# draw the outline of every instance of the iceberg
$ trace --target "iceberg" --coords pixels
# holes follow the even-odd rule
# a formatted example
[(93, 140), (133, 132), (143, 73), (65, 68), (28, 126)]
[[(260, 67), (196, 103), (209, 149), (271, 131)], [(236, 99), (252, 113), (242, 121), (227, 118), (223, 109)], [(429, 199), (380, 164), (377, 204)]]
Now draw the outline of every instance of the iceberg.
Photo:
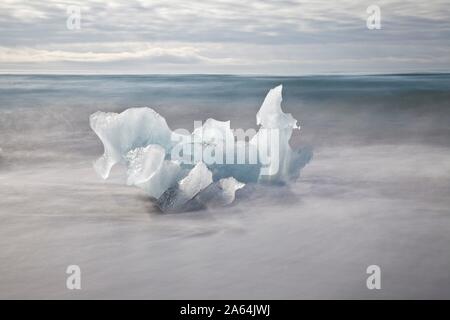
[(199, 203), (206, 207), (211, 206), (213, 207), (218, 206), (223, 206), (231, 204), (235, 199), (235, 195), (236, 191), (244, 187), (246, 185), (238, 181), (232, 177), (220, 179), (220, 180), (211, 184), (200, 193), (196, 197)]
[[(310, 160), (312, 153), (307, 150), (301, 150), (293, 151), (289, 144), (289, 140), (294, 129), (300, 130), (300, 127), (291, 114), (285, 113), (281, 110), (282, 94), (282, 85), (270, 90), (256, 116), (257, 124), (261, 125), (261, 129), (249, 143), (255, 145), (259, 153), (268, 145), (267, 141), (271, 139), (275, 139), (276, 143), (271, 145), (277, 145), (278, 162), (272, 161), (266, 165), (264, 169), (267, 174), (260, 175), (260, 181), (264, 181), (278, 183), (285, 183), (298, 177), (300, 169)], [(264, 156), (260, 154), (260, 157)]]
[(174, 186), (165, 191), (157, 201), (158, 206), (164, 211), (181, 211), (184, 209), (190, 208), (194, 206), (193, 204), (187, 204), (203, 190), (210, 185), (213, 181), (211, 172), (203, 162), (198, 162), (190, 172)]
[(113, 166), (122, 163), (126, 168), (126, 184), (140, 188), (153, 200), (163, 212), (179, 212), (211, 207), (229, 205), (234, 202), (237, 191), (243, 188), (250, 183), (286, 184), (297, 179), (301, 169), (312, 159), (312, 149), (306, 148), (293, 150), (288, 142), (294, 130), (301, 129), (293, 115), (282, 112), (282, 84), (269, 91), (256, 115), (256, 123), (260, 126), (257, 132), (247, 140), (238, 140), (230, 126), (230, 121), (220, 121), (213, 119), (208, 119), (191, 133), (184, 130), (171, 130), (163, 117), (151, 108), (131, 108), (120, 113), (102, 112), (98, 111), (90, 116), (90, 126), (103, 144), (104, 154), (94, 162), (94, 169), (101, 178), (107, 179)]
[(144, 148), (137, 148), (128, 152), (126, 158), (128, 163), (127, 176), (127, 185), (134, 185), (143, 189), (151, 197), (157, 199), (170, 187), (176, 183), (182, 176), (182, 170), (179, 164), (173, 161), (165, 160), (165, 152), (164, 148), (158, 145), (150, 145)]
[(100, 139), (104, 147), (104, 154), (94, 163), (94, 167), (97, 173), (104, 179), (108, 178), (111, 168), (116, 164), (124, 161), (128, 152), (139, 147), (145, 147), (151, 144), (157, 144), (163, 147), (166, 151), (170, 151), (173, 139), (171, 138), (173, 133), (169, 128), (165, 119), (151, 108), (130, 108), (119, 114), (115, 113), (96, 112), (90, 116), (90, 126)]

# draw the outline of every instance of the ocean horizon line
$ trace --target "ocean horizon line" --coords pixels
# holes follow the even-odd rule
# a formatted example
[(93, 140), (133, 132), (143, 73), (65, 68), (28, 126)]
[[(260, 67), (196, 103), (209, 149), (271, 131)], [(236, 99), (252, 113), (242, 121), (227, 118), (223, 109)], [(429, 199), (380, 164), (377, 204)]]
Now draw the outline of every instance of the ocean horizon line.
[(383, 73), (385, 72), (377, 73), (318, 73), (296, 74), (289, 75), (287, 74), (245, 73), (170, 73), (46, 73), (32, 73), (26, 72), (22, 73), (18, 72), (19, 73), (6, 72), (4, 73), (0, 71), (0, 76), (115, 76), (132, 77), (163, 76), (219, 76), (242, 77), (283, 77), (287, 78), (296, 77), (311, 77), (334, 76), (415, 76), (450, 75), (450, 71), (440, 72), (401, 72)]

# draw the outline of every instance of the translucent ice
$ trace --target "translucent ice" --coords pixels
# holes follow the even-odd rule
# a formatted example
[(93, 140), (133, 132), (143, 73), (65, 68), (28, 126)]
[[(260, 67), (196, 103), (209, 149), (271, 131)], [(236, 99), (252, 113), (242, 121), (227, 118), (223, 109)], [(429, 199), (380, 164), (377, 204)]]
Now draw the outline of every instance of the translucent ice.
[(188, 203), (191, 200), (204, 189), (210, 185), (213, 181), (211, 172), (203, 162), (199, 162), (188, 174), (188, 175), (179, 181), (176, 186), (170, 188), (164, 192), (157, 202), (160, 208), (164, 211), (181, 211)]
[(256, 118), (257, 124), (265, 128), (279, 129), (288, 128), (292, 130), (293, 128), (300, 129), (300, 128), (297, 124), (297, 120), (293, 118), (291, 114), (283, 113), (281, 108), (282, 96), (282, 84), (269, 91), (260, 109), (257, 113)]
[(106, 179), (109, 175), (112, 166), (123, 161), (129, 151), (139, 147), (144, 147), (153, 144), (157, 144), (170, 151), (172, 144), (172, 132), (169, 128), (165, 119), (153, 110), (149, 108), (130, 108), (119, 114), (115, 113), (96, 112), (90, 116), (90, 126), (98, 136), (102, 142), (104, 147), (104, 154), (95, 162), (94, 167), (97, 172), (102, 178)]
[(232, 177), (228, 177), (220, 180), (211, 184), (204, 190), (198, 194), (197, 198), (198, 202), (205, 206), (222, 206), (230, 204), (235, 200), (235, 195), (236, 191), (244, 187), (246, 185), (238, 181)]
[[(260, 174), (259, 181), (278, 183), (285, 183), (293, 179), (297, 178), (300, 170), (310, 160), (312, 153), (306, 149), (293, 151), (289, 144), (289, 140), (294, 129), (300, 129), (297, 123), (297, 120), (293, 118), (291, 114), (283, 113), (281, 108), (282, 96), (282, 85), (270, 90), (256, 116), (257, 123), (261, 128), (255, 137), (251, 140), (251, 144), (256, 145), (261, 159), (264, 156), (260, 153), (268, 146), (276, 145), (278, 150), (276, 150), (278, 157), (275, 158), (279, 161), (273, 161), (263, 167), (264, 174)], [(269, 139), (274, 139), (278, 142), (275, 144), (266, 144)], [(275, 150), (269, 148), (268, 152), (272, 154)]]
[(96, 112), (90, 118), (91, 127), (103, 143), (104, 153), (94, 164), (94, 168), (100, 176), (106, 179), (112, 167), (119, 162), (127, 167), (127, 184), (136, 186), (144, 190), (155, 201), (162, 211), (169, 212), (183, 211), (218, 205), (228, 205), (234, 201), (236, 191), (244, 187), (246, 183), (266, 183), (283, 184), (298, 178), (300, 170), (312, 157), (311, 149), (293, 150), (288, 143), (293, 131), (300, 129), (295, 118), (281, 110), (282, 95), (282, 85), (270, 90), (256, 116), (256, 122), (260, 127), (257, 133), (248, 142), (236, 139), (233, 131), (230, 127), (230, 121), (221, 121), (209, 119), (191, 133), (187, 132), (171, 131), (164, 118), (150, 108), (130, 108), (119, 114)]
[(165, 160), (165, 149), (158, 145), (150, 145), (144, 148), (137, 148), (128, 152), (126, 158), (128, 162), (127, 179), (127, 185), (135, 185), (145, 190), (150, 197), (157, 199), (170, 187), (176, 183), (182, 176), (182, 170), (179, 164), (173, 161)]

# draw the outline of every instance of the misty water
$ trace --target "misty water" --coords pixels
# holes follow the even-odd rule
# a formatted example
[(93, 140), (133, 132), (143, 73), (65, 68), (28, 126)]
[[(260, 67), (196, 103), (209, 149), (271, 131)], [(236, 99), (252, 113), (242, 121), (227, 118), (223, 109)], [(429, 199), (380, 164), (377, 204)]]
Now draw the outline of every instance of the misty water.
[[(217, 298), (221, 299), (376, 298), (450, 298), (450, 75), (417, 74), (413, 75), (272, 77), (226, 76), (0, 76), (0, 298)], [(91, 163), (103, 153), (103, 146), (89, 126), (89, 115), (98, 110), (120, 112), (130, 107), (149, 106), (165, 117), (171, 129), (184, 128), (192, 132), (195, 120), (231, 120), (231, 128), (257, 128), (255, 116), (268, 90), (283, 83), (283, 109), (299, 120), (302, 130), (291, 138), (291, 146), (312, 147), (315, 156), (302, 171), (299, 180), (288, 186), (251, 185), (237, 193), (236, 202), (227, 207), (176, 214), (163, 214), (141, 189), (126, 186), (123, 168), (115, 168), (106, 182), (96, 175)], [(71, 264), (79, 265), (82, 271), (82, 290), (67, 290), (65, 270)], [(368, 290), (366, 286), (366, 267), (373, 264), (381, 266), (381, 290)]]

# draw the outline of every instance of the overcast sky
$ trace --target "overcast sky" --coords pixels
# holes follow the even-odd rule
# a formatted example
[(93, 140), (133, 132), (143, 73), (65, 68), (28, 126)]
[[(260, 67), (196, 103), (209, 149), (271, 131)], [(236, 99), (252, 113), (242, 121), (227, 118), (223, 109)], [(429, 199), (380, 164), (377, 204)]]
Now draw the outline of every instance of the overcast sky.
[[(144, 0), (33, 1), (0, 0), (0, 73), (203, 73), (256, 74), (378, 73), (450, 71), (450, 4), (448, 0), (379, 1), (337, 0), (298, 1), (294, 0), (204, 0), (200, 1), (178, 0)], [(381, 8), (381, 30), (369, 30), (366, 25), (366, 9), (373, 3)], [(72, 31), (66, 27), (68, 5), (79, 5), (81, 10), (81, 29)]]

